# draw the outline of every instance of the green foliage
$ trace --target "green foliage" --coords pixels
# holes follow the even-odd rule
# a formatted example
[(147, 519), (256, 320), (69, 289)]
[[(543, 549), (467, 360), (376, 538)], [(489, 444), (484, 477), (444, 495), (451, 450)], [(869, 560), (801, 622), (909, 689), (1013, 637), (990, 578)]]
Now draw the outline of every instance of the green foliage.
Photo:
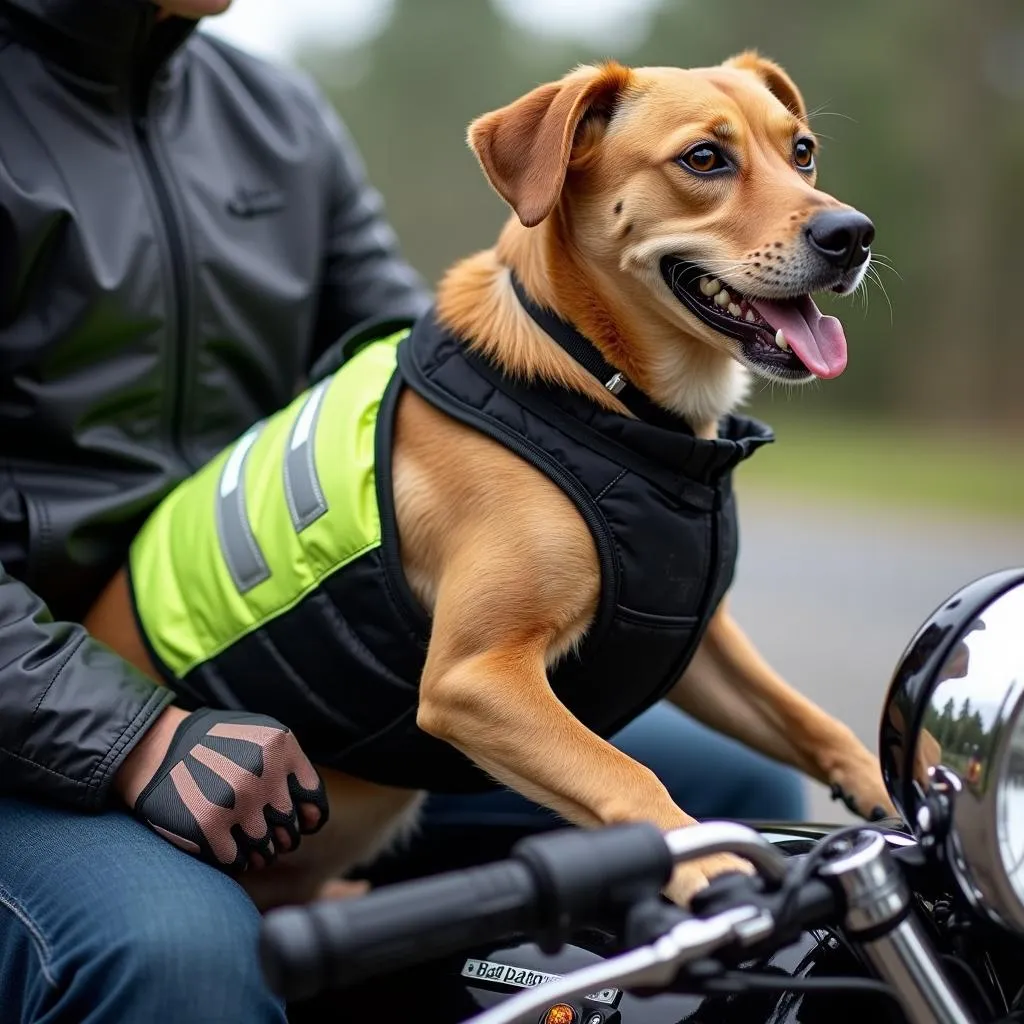
[(972, 708), (970, 698), (966, 697), (959, 710), (955, 712), (952, 698), (947, 702), (940, 714), (931, 706), (927, 709), (923, 721), (923, 728), (929, 732), (942, 751), (942, 762), (954, 767), (962, 773), (966, 771), (970, 758), (974, 755), (987, 753), (995, 734), (996, 725), (990, 731), (986, 729), (980, 712)]
[(796, 412), (803, 399), (795, 397), (784, 410), (762, 407), (757, 410), (774, 428), (778, 440), (741, 465), (737, 472), (738, 486), (757, 493), (829, 499), (862, 508), (921, 509), (960, 516), (990, 516), (1011, 523), (1024, 515), (1023, 436), (998, 437), (980, 429), (904, 422), (848, 412)]

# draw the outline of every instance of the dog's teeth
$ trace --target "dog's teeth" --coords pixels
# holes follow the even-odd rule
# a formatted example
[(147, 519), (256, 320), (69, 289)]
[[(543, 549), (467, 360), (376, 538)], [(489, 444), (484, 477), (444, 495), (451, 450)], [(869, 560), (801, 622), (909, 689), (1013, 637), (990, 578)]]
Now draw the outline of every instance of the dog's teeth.
[(778, 348), (784, 351), (789, 351), (789, 345), (785, 337), (783, 330), (781, 328), (777, 330), (775, 337), (775, 342)]
[(742, 312), (740, 306), (735, 303), (729, 303), (728, 310), (733, 316), (740, 317)]
[(731, 303), (731, 297), (727, 289), (723, 288), (714, 295), (714, 300), (717, 305), (724, 309)]
[(700, 291), (706, 296), (710, 297), (716, 295), (722, 287), (719, 281), (714, 278), (702, 278), (700, 282)]
[(748, 309), (745, 316), (745, 320), (749, 322), (756, 322), (757, 318), (756, 314), (752, 309)]

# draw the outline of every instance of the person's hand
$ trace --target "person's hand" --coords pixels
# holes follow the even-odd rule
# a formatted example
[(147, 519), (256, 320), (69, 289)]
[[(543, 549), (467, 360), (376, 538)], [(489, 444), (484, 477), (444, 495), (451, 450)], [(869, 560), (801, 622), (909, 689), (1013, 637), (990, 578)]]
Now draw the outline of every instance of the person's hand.
[(115, 786), (136, 815), (161, 836), (181, 848), (227, 871), (263, 867), (299, 845), (300, 835), (316, 832), (327, 822), (328, 809), (324, 784), (288, 729), (272, 717), (251, 713), (203, 709), (190, 714), (172, 706), (166, 709), (132, 751), (117, 774)]

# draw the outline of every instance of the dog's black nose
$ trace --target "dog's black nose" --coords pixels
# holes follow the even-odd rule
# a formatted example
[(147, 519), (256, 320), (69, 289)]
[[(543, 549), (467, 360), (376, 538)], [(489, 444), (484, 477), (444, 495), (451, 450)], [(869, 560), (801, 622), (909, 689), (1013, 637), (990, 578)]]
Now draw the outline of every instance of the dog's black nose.
[(832, 265), (843, 270), (858, 266), (868, 258), (871, 244), (875, 235), (874, 225), (867, 216), (852, 210), (818, 212), (805, 226), (805, 235), (810, 245)]

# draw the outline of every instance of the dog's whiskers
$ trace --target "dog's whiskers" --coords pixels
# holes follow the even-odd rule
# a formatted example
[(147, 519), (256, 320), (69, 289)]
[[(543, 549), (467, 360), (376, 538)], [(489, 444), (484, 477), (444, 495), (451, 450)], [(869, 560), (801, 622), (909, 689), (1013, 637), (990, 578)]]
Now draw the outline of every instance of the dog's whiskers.
[(673, 290), (677, 287), (681, 275), (685, 267), (681, 264), (673, 268), (672, 281), (672, 286)]
[(704, 269), (717, 273), (728, 273), (741, 268), (745, 268), (751, 266), (750, 262), (744, 259), (728, 261), (724, 259), (716, 258), (712, 257), (702, 264)]
[[(824, 109), (823, 106), (809, 112), (807, 118), (809, 124), (819, 117), (832, 116), (839, 117), (847, 120), (853, 123), (857, 123), (855, 118), (843, 113), (837, 111)], [(814, 129), (815, 133), (819, 138), (834, 141), (834, 137), (821, 131), (816, 126)]]
[[(743, 292), (742, 286), (723, 280), (728, 276), (742, 269), (749, 269), (750, 265), (747, 261), (736, 261), (731, 264), (713, 259), (702, 263), (700, 269), (706, 273), (694, 276), (691, 272), (691, 276), (681, 283), (693, 285), (709, 275), (722, 281), (726, 286), (736, 292)], [(670, 285), (675, 290), (680, 284), (680, 279), (685, 270), (693, 270), (682, 265), (673, 268)]]
[[(877, 284), (886, 300), (889, 309), (890, 317), (890, 327), (893, 323), (894, 315), (892, 303), (890, 298), (878, 272), (873, 266), (869, 266), (863, 282), (865, 299), (868, 293), (867, 282), (869, 278)], [(865, 310), (867, 305), (865, 300)]]
[(823, 107), (819, 107), (809, 112), (807, 116), (808, 122), (817, 117), (830, 116), (834, 116), (843, 118), (853, 123), (858, 123), (856, 118), (838, 111), (828, 110)]
[(869, 307), (869, 297), (867, 287), (867, 274), (858, 285), (855, 293), (861, 299), (862, 312), (866, 317)]
[(890, 257), (880, 253), (872, 252), (872, 267), (876, 264), (887, 270), (893, 271), (902, 281), (902, 277), (899, 273)]
[[(703, 265), (704, 269), (718, 278), (722, 278), (730, 275), (742, 270), (747, 270), (751, 269), (751, 264), (747, 261), (735, 261), (728, 265), (725, 261), (711, 260)], [(743, 291), (738, 285), (730, 285), (737, 290)]]

